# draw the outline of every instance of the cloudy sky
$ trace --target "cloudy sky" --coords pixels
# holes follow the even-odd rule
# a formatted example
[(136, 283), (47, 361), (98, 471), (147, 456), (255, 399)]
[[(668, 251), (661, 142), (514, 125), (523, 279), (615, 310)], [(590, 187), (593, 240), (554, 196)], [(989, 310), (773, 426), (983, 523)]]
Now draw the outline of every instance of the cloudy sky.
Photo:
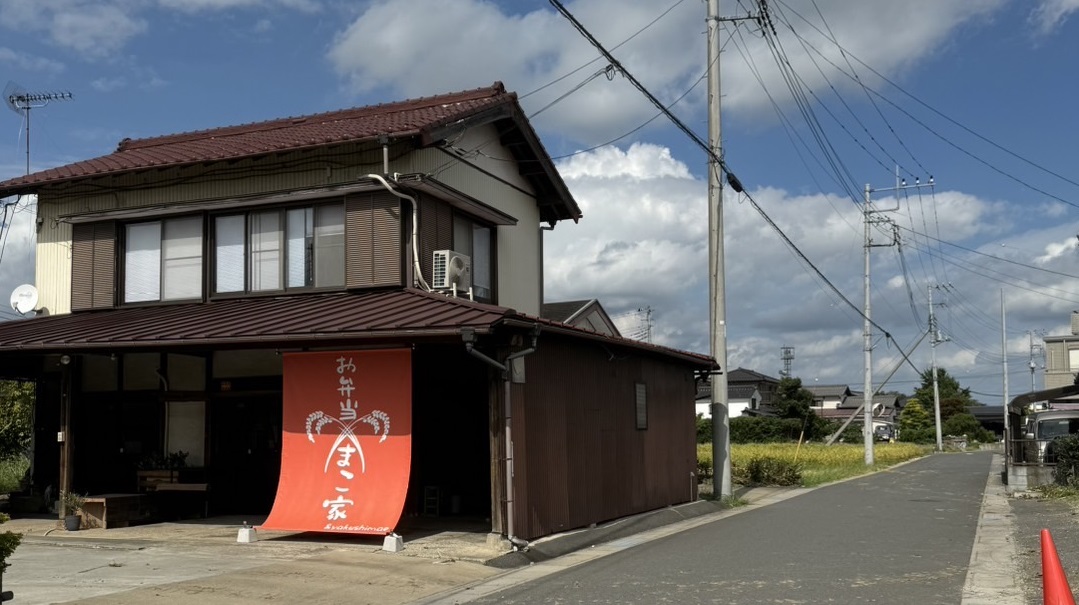
[[(931, 288), (944, 341), (936, 347), (937, 361), (987, 404), (1002, 397), (1001, 298), (1006, 301), (1010, 394), (1030, 390), (1030, 345), (1040, 333), (1064, 334), (1079, 303), (1079, 122), (1074, 106), (1079, 35), (1079, 0), (771, 0), (768, 20), (724, 21), (720, 35), (724, 158), (762, 213), (745, 196), (726, 190), (724, 208), (729, 365), (779, 376), (781, 346), (794, 347), (793, 373), (807, 383), (863, 385), (862, 304), (864, 187), (879, 212), (872, 236), (872, 317), (891, 338), (874, 329), (874, 376), (879, 382), (925, 329)], [(547, 300), (598, 298), (628, 333), (648, 334), (654, 343), (708, 353), (707, 156), (636, 91), (548, 1), (116, 0), (39, 0), (0, 3), (0, 74), (26, 91), (71, 91), (74, 98), (31, 111), (31, 165), (36, 170), (110, 153), (121, 140), (304, 114), (489, 85), (498, 79), (516, 93), (586, 215), (579, 224), (563, 223), (546, 235)], [(574, 0), (564, 6), (700, 138), (706, 138), (706, 4), (701, 0)], [(0, 262), (0, 291), (32, 280), (32, 209), (11, 207)], [(22, 114), (0, 110), (0, 179), (25, 172), (26, 144)], [(757, 1), (720, 0), (723, 17), (758, 15)], [(886, 387), (909, 393), (918, 385), (908, 366)], [(924, 341), (909, 357), (918, 368), (928, 367), (930, 348)], [(770, 223), (774, 223), (797, 248), (788, 247)], [(896, 172), (909, 186), (897, 190)]]

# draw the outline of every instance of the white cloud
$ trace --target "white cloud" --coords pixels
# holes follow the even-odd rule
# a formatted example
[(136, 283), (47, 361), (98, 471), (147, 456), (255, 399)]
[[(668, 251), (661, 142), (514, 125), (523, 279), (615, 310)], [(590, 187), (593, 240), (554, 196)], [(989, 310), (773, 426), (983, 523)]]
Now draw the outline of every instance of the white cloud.
[(260, 8), (274, 5), (309, 13), (318, 12), (321, 8), (321, 4), (316, 0), (158, 0), (158, 4), (164, 8), (190, 13), (196, 13), (206, 11), (222, 11), (241, 8)]
[[(331, 63), (356, 94), (386, 88), (405, 98), (485, 85), (502, 79), (510, 89), (526, 94), (569, 74), (564, 80), (523, 100), (527, 111), (537, 111), (578, 86), (584, 86), (535, 118), (538, 127), (590, 146), (621, 136), (657, 115), (657, 111), (623, 76), (599, 77), (584, 85), (586, 78), (607, 66), (598, 53), (565, 18), (548, 8), (522, 14), (506, 14), (493, 2), (466, 0), (428, 5), (405, 0), (375, 0), (338, 36), (327, 54)], [(792, 65), (810, 88), (825, 88), (821, 67), (838, 88), (853, 91), (855, 83), (836, 74), (826, 61), (842, 65), (853, 55), (886, 75), (894, 75), (945, 49), (959, 26), (988, 15), (1005, 4), (1005, 0), (970, 0), (959, 2), (917, 0), (901, 3), (882, 0), (851, 3), (847, 0), (821, 0), (816, 3), (846, 55), (814, 29), (825, 31), (813, 7), (771, 4), (779, 22), (788, 21), (806, 36), (806, 48), (817, 48), (824, 58), (803, 50), (786, 27), (780, 33), (790, 51)], [(701, 3), (683, 2), (657, 21), (664, 8), (646, 0), (593, 0), (566, 3), (568, 10), (642, 83), (667, 104), (693, 89), (673, 110), (697, 129), (703, 124), (705, 39), (703, 34), (705, 10)], [(757, 36), (733, 36), (727, 41), (723, 68), (725, 112), (770, 115), (769, 102), (749, 65), (750, 58), (771, 92), (786, 89), (763, 40)], [(653, 128), (667, 123), (662, 118), (653, 123)]]
[(1031, 13), (1029, 19), (1039, 33), (1044, 35), (1051, 33), (1065, 22), (1071, 14), (1079, 10), (1079, 0), (1043, 0)]
[(4, 47), (0, 47), (0, 63), (8, 64), (22, 70), (30, 71), (40, 73), (45, 73), (58, 74), (64, 71), (64, 65), (57, 61), (42, 57), (36, 57)]
[(110, 92), (122, 89), (126, 87), (127, 83), (125, 77), (115, 77), (111, 78), (99, 78), (91, 81), (91, 87), (98, 92)]

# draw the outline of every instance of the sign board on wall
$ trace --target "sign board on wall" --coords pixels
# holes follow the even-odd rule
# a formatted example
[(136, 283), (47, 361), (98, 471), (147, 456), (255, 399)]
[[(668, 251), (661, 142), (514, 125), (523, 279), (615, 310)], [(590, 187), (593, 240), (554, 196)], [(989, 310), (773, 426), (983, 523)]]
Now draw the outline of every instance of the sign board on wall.
[(334, 532), (384, 535), (392, 532), (401, 517), (407, 491), (411, 458), (411, 355), (407, 349), (284, 354), (283, 363), (283, 427), (281, 475), (273, 508), (262, 529)]

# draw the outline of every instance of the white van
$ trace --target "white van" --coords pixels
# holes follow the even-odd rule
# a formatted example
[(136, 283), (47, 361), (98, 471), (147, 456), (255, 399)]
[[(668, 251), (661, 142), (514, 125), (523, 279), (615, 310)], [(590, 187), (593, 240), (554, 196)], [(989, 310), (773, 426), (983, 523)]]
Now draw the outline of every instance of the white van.
[(1026, 417), (1023, 434), (1023, 444), (1024, 461), (1030, 463), (1055, 463), (1055, 457), (1049, 445), (1055, 438), (1079, 433), (1079, 410), (1051, 410), (1036, 413)]

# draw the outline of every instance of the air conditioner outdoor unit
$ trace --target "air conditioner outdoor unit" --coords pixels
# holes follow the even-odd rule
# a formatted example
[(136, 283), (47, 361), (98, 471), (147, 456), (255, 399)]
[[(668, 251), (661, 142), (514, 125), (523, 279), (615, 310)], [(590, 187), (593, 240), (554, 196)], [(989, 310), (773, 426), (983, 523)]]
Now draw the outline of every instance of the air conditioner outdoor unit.
[(469, 256), (450, 250), (438, 250), (433, 252), (433, 275), (431, 287), (436, 290), (450, 290), (455, 288), (460, 292), (467, 292), (472, 285), (471, 274), (471, 260)]

